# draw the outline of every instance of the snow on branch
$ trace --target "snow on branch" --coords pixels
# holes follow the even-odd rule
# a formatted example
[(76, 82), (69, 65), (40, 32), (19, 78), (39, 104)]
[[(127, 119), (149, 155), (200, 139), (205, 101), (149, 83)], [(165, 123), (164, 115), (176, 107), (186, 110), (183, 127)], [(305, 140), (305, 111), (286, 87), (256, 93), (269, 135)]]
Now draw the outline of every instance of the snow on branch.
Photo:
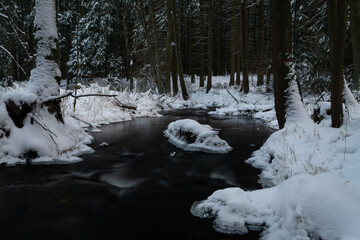
[(74, 91), (69, 91), (65, 93), (57, 96), (51, 96), (44, 99), (40, 101), (40, 104), (43, 104), (47, 102), (60, 99), (71, 96), (72, 97), (76, 99), (83, 97), (99, 96), (102, 97), (112, 97), (115, 99), (116, 103), (119, 107), (135, 110), (137, 110), (137, 108), (136, 106), (126, 105), (120, 102), (116, 97), (118, 95), (114, 94), (101, 94), (97, 93), (87, 94), (74, 95), (73, 92)]

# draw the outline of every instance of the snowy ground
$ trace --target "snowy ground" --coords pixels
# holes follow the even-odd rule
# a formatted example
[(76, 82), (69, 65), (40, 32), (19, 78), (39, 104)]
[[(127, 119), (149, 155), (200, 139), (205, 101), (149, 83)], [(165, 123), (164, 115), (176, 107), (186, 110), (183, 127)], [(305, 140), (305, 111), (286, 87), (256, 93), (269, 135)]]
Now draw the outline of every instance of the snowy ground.
[[(139, 117), (147, 117), (162, 116), (158, 113), (163, 110), (167, 110), (183, 108), (199, 108), (216, 107), (215, 111), (210, 112), (210, 114), (230, 115), (253, 114), (255, 118), (263, 120), (267, 126), (277, 129), (277, 123), (274, 109), (273, 98), (273, 93), (266, 93), (265, 87), (252, 87), (249, 94), (245, 94), (241, 93), (238, 87), (228, 87), (229, 76), (213, 76), (213, 87), (207, 95), (206, 88), (199, 88), (197, 83), (191, 84), (189, 78), (186, 78), (190, 100), (186, 101), (182, 100), (180, 94), (174, 97), (161, 96), (151, 91), (140, 93), (119, 92), (112, 90), (111, 85), (100, 86), (99, 84), (94, 84), (86, 87), (81, 85), (76, 94), (83, 94), (98, 93), (111, 95), (115, 94), (118, 101), (124, 105), (137, 106), (136, 110), (119, 107), (118, 103), (114, 98), (104, 97), (90, 97), (77, 99), (75, 110), (73, 105), (74, 99), (70, 97), (63, 100), (62, 106), (65, 115), (76, 117), (84, 121), (95, 125), (126, 121)], [(66, 90), (61, 90), (63, 94)]]
[[(195, 203), (191, 210), (194, 215), (201, 217), (214, 217), (214, 228), (221, 232), (243, 234), (250, 230), (262, 230), (262, 239), (358, 239), (360, 232), (360, 149), (358, 145), (360, 141), (360, 106), (350, 94), (345, 94), (347, 106), (345, 124), (339, 129), (329, 128), (330, 118), (325, 114), (329, 104), (325, 102), (314, 104), (317, 99), (304, 98), (305, 106), (298, 105), (294, 113), (296, 117), (288, 121), (285, 128), (272, 134), (260, 150), (255, 152), (247, 162), (262, 171), (259, 181), (266, 189), (248, 192), (238, 188), (232, 188), (216, 191), (206, 200)], [(272, 93), (266, 93), (264, 88), (251, 87), (249, 94), (240, 93), (238, 87), (228, 87), (229, 77), (213, 77), (213, 88), (207, 95), (204, 88), (198, 88), (198, 84), (191, 84), (187, 78), (190, 100), (184, 102), (179, 96), (173, 97), (160, 96), (150, 91), (143, 93), (115, 92), (110, 86), (93, 85), (86, 87), (82, 85), (77, 94), (97, 93), (118, 95), (114, 97), (89, 97), (77, 99), (75, 109), (73, 105), (74, 99), (70, 97), (63, 99), (62, 106), (66, 124), (77, 130), (73, 132), (82, 137), (82, 147), (88, 135), (78, 127), (87, 127), (93, 131), (99, 131), (97, 127), (102, 124), (125, 121), (140, 117), (159, 117), (159, 111), (180, 108), (206, 108), (210, 106), (217, 106), (211, 114), (235, 115), (250, 114), (272, 128), (277, 129)], [(0, 139), (0, 162), (8, 162), (9, 164), (24, 163), (24, 160), (18, 161), (3, 155), (4, 146), (12, 146)], [(324, 115), (324, 120), (319, 124), (313, 123), (309, 116), (317, 106)], [(7, 92), (22, 92), (24, 87), (17, 86), (12, 89), (6, 89)], [(47, 133), (41, 133), (43, 141), (52, 144)], [(6, 95), (0, 91), (0, 100)], [(6, 111), (3, 105), (0, 105), (0, 111)], [(65, 153), (69, 156), (76, 156), (76, 153)], [(70, 162), (80, 159), (76, 158), (69, 158)], [(22, 139), (17, 135), (15, 142)], [(60, 155), (52, 158), (57, 160)]]

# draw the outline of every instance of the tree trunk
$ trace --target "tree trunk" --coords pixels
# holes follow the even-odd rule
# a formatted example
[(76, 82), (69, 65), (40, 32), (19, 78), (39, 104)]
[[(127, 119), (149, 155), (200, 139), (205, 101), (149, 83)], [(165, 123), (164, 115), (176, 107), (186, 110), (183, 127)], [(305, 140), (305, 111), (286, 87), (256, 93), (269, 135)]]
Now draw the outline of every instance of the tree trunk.
[(216, 54), (217, 52), (216, 68), (214, 67), (216, 70), (216, 75), (224, 75), (226, 71), (226, 64), (227, 66), (226, 58), (227, 60), (226, 53), (226, 40), (224, 39), (225, 25), (227, 25), (223, 23), (224, 14), (226, 14), (226, 10), (225, 12), (223, 7), (224, 3), (226, 5), (223, 0), (219, 0), (218, 2), (217, 0), (218, 8), (217, 6), (216, 24), (217, 22), (216, 29)]
[(344, 59), (344, 54), (346, 35), (347, 2), (347, 0), (327, 0), (328, 27), (329, 31), (330, 43), (330, 53), (331, 75), (331, 111), (332, 127), (338, 128), (342, 125), (343, 121), (342, 96), (343, 89), (344, 83), (343, 75)]
[(176, 53), (175, 46), (172, 46), (172, 54), (171, 65), (172, 77), (173, 95), (174, 96), (178, 94), (178, 71), (177, 66)]
[(242, 19), (241, 8), (239, 8), (239, 12), (237, 18), (237, 40), (238, 38), (237, 45), (237, 68), (236, 81), (236, 85), (239, 86), (240, 86), (241, 82), (241, 72), (242, 54), (242, 50), (241, 52), (242, 46)]
[(175, 0), (173, 0), (171, 1), (172, 9), (172, 18), (174, 35), (175, 43), (176, 56), (178, 73), (179, 75), (179, 79), (181, 87), (182, 95), (184, 100), (188, 100), (189, 98), (186, 87), (183, 72), (182, 60), (179, 42), (180, 41), (179, 30), (179, 26), (178, 21), (175, 10)]
[(259, 7), (259, 15), (258, 13), (259, 18), (258, 27), (258, 69), (257, 86), (263, 85), (264, 83), (264, 75), (265, 67), (264, 62), (265, 64), (264, 57), (264, 0), (260, 0)]
[(204, 78), (205, 72), (205, 42), (205, 30), (204, 32), (205, 27), (206, 19), (205, 19), (204, 0), (200, 0), (200, 22), (199, 26), (200, 30), (200, 50), (199, 54), (200, 60), (199, 78), (200, 78), (199, 82), (199, 86), (202, 87), (204, 87), (205, 77)]
[[(35, 34), (37, 54), (36, 55), (36, 67), (31, 71), (31, 75), (27, 87), (29, 91), (37, 95), (41, 100), (49, 97), (59, 95), (59, 85), (61, 77), (61, 74), (58, 63), (57, 38), (56, 11), (55, 0), (36, 0), (35, 17), (34, 23), (36, 30)], [(49, 112), (55, 115), (56, 119), (63, 123), (63, 119), (60, 107), (60, 100), (53, 100), (46, 103)], [(44, 16), (43, 12), (47, 12), (46, 17)]]
[(242, 4), (242, 38), (243, 58), (243, 62), (242, 60), (243, 66), (243, 77), (242, 86), (243, 92), (247, 94), (249, 91), (249, 76), (248, 78), (249, 72), (249, 59), (248, 40), (248, 17), (247, 0), (244, 0)]
[(152, 23), (153, 32), (154, 42), (155, 59), (156, 69), (156, 77), (159, 94), (161, 94), (164, 92), (163, 89), (163, 81), (161, 75), (161, 68), (159, 55), (158, 38), (156, 24), (155, 15), (154, 4), (153, 0), (149, 0), (150, 2), (150, 7)]
[(170, 85), (171, 71), (172, 53), (172, 49), (173, 33), (171, 17), (171, 5), (170, 0), (167, 0), (166, 10), (167, 18), (167, 22), (168, 30), (167, 34), (166, 51), (166, 63), (165, 69), (166, 67), (165, 74), (165, 91), (166, 93), (170, 93)]
[[(192, 14), (190, 14), (189, 13), (188, 20), (188, 24), (187, 22), (188, 28), (188, 54), (187, 58), (189, 59), (188, 64), (188, 73), (191, 77), (191, 83), (195, 83), (194, 65), (193, 56), (194, 51), (193, 34), (193, 25), (194, 27), (193, 20), (194, 18)], [(190, 9), (190, 13), (192, 12), (192, 9)]]
[(209, 0), (209, 29), (208, 33), (209, 37), (208, 50), (208, 76), (206, 92), (207, 93), (211, 90), (212, 86), (212, 75), (213, 57), (213, 1), (211, 0)]
[(128, 24), (128, 16), (127, 5), (127, 1), (125, 0), (124, 3), (124, 11), (123, 22), (125, 46), (126, 63), (125, 65), (126, 71), (125, 69), (127, 79), (130, 83), (130, 90), (132, 91), (134, 87), (133, 80), (131, 73), (131, 69), (130, 62), (131, 61), (129, 43)]
[(230, 67), (230, 81), (229, 85), (231, 86), (235, 84), (235, 59), (236, 35), (236, 28), (237, 30), (236, 21), (236, 0), (232, 0), (231, 13), (231, 39), (230, 60), (231, 58)]
[(353, 55), (354, 75), (353, 82), (354, 86), (353, 84), (354, 89), (359, 89), (360, 85), (359, 83), (360, 79), (360, 1), (358, 0), (349, 0), (350, 2), (350, 13), (351, 35), (352, 43)]
[(275, 109), (279, 127), (281, 130), (284, 126), (286, 121), (286, 91), (289, 86), (289, 80), (287, 76), (289, 72), (289, 69), (286, 65), (286, 54), (290, 51), (291, 47), (291, 19), (290, 4), (289, 0), (274, 0), (271, 2), (272, 6), (272, 50), (272, 68), (274, 79), (274, 87)]

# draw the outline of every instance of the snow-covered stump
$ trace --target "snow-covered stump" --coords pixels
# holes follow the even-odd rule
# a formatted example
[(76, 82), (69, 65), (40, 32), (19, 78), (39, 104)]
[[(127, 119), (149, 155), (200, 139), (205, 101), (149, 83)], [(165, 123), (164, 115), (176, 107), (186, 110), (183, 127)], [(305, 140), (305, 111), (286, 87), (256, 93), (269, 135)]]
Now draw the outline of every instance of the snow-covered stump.
[(228, 143), (218, 137), (218, 131), (215, 131), (211, 126), (207, 125), (203, 125), (194, 120), (190, 119), (184, 119), (173, 122), (169, 124), (167, 130), (164, 131), (164, 135), (168, 138), (170, 143), (174, 144), (174, 145), (187, 151), (201, 151), (209, 153), (220, 153), (224, 154), (232, 150)]
[(34, 164), (55, 163), (68, 163), (77, 162), (81, 160), (78, 155), (91, 152), (93, 150), (85, 144), (91, 143), (91, 136), (84, 132), (78, 122), (68, 117), (64, 119), (64, 123), (57, 120), (54, 114), (50, 113), (47, 107), (39, 103), (36, 95), (27, 93), (2, 93), (0, 96), (0, 163), (2, 167), (20, 164), (30, 163)]

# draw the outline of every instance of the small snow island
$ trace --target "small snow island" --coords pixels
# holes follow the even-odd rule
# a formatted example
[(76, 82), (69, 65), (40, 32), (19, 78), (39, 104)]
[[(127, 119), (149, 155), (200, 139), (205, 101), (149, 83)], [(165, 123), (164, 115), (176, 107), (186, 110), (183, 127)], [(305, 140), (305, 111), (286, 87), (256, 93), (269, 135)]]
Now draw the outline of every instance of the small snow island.
[(169, 142), (173, 144), (177, 147), (181, 148), (187, 151), (201, 151), (209, 153), (219, 153), (224, 154), (232, 150), (228, 143), (217, 136), (219, 132), (215, 130), (210, 126), (201, 124), (194, 120), (190, 119), (181, 119), (183, 120), (178, 120), (169, 124), (167, 130), (164, 131), (164, 135), (168, 138)]

